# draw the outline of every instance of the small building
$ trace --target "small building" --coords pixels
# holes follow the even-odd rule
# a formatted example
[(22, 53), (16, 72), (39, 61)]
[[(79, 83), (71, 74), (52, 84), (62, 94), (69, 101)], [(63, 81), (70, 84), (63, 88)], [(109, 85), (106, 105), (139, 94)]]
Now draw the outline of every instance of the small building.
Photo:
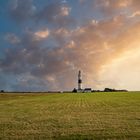
[(88, 93), (92, 92), (92, 89), (90, 88), (85, 88), (83, 92), (88, 92)]
[(91, 93), (92, 91), (92, 89), (91, 88), (87, 88), (83, 89), (82, 86), (82, 75), (80, 70), (79, 69), (78, 76), (78, 88), (76, 89), (75, 87), (72, 92), (77, 93)]

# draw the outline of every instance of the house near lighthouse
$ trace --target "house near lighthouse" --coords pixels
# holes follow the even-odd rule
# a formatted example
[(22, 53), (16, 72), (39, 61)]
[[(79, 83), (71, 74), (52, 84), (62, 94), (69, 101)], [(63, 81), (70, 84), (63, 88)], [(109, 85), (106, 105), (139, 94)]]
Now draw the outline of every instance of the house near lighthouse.
[(78, 72), (78, 88), (77, 89), (75, 88), (74, 87), (73, 92), (80, 92), (78, 93), (85, 92), (92, 92), (92, 89), (91, 88), (87, 88), (83, 89), (82, 86), (82, 75), (80, 69)]

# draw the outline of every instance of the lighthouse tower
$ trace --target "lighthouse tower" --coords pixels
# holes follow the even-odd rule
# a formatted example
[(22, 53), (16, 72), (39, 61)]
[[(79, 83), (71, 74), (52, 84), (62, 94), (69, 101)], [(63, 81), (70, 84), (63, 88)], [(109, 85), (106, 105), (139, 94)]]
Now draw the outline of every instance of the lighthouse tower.
[(82, 80), (81, 75), (81, 71), (79, 69), (78, 76), (78, 91), (81, 91), (82, 89)]

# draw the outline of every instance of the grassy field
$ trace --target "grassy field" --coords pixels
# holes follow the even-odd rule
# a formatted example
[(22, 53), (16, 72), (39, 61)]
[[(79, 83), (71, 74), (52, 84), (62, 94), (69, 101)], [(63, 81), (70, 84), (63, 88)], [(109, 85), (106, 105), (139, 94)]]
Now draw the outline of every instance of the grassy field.
[(65, 140), (69, 139), (76, 140), (82, 139), (80, 140), (111, 140), (109, 139), (116, 140), (120, 139), (125, 140), (136, 140), (140, 139), (140, 92), (127, 92), (125, 93), (103, 93), (65, 94), (59, 93), (61, 94), (5, 94), (7, 93), (0, 94), (0, 140), (50, 140)]

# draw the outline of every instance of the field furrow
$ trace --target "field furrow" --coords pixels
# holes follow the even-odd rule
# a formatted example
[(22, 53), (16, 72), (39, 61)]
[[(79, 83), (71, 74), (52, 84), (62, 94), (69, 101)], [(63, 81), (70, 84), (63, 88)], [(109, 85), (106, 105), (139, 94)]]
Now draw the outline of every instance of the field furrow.
[(89, 139), (93, 140), (97, 139), (114, 140), (118, 139), (125, 140), (138, 140), (140, 137), (140, 93), (138, 92), (133, 93), (130, 92), (126, 93), (93, 93), (61, 94), (5, 94), (0, 94), (0, 140), (35, 140), (46, 140), (61, 139), (65, 140), (70, 139)]

